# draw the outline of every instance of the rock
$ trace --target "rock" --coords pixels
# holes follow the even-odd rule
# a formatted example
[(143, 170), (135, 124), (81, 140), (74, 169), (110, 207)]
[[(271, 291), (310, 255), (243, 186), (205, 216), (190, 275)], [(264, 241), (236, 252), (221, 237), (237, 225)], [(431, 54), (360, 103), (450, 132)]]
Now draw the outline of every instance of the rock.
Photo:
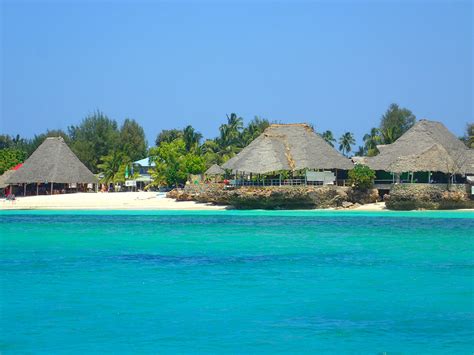
[(349, 208), (353, 206), (354, 204), (351, 202), (347, 201), (343, 201), (342, 203), (342, 207), (345, 208)]
[(464, 185), (451, 185), (448, 190), (447, 185), (435, 184), (395, 184), (391, 190), (389, 196), (385, 196), (384, 200), (388, 209), (397, 210), (407, 210), (424, 209), (428, 210), (447, 209), (474, 208), (474, 200), (470, 200)]

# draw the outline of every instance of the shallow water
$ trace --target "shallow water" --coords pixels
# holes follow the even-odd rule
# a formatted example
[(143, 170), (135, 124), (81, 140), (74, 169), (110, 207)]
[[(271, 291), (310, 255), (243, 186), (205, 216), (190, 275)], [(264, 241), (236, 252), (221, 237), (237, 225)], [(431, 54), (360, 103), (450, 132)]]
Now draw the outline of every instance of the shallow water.
[(429, 212), (385, 213), (307, 211), (303, 212), (223, 211), (212, 212), (108, 211), (10, 211), (0, 213), (0, 278), (1, 284), (0, 349), (4, 353), (23, 352), (68, 353), (99, 352), (169, 353), (370, 352), (471, 353), (474, 349), (474, 262), (473, 258), (474, 212)]

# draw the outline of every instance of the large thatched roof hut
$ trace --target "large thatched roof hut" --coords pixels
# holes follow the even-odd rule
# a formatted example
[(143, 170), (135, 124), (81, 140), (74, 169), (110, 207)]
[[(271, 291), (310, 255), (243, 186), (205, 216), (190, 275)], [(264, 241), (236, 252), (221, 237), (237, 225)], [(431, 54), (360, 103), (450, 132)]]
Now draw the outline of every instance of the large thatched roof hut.
[(348, 170), (353, 168), (352, 162), (334, 149), (307, 124), (272, 124), (258, 137), (253, 141), (237, 155), (225, 163), (222, 167), (230, 170), (249, 173), (263, 174), (281, 170), (292, 171), (307, 169), (335, 169)]
[(98, 179), (76, 156), (67, 145), (61, 137), (49, 137), (42, 143), (28, 159), (24, 162), (22, 167), (6, 178), (6, 183), (11, 184), (48, 183), (58, 183), (69, 184), (78, 183), (82, 184), (91, 183), (98, 183)]
[(435, 172), (464, 174), (474, 173), (474, 151), (469, 149), (440, 122), (424, 120), (420, 120), (404, 134), (393, 143), (379, 147), (380, 152), (377, 156), (366, 158), (367, 166), (375, 170), (382, 170), (395, 173), (429, 171)]

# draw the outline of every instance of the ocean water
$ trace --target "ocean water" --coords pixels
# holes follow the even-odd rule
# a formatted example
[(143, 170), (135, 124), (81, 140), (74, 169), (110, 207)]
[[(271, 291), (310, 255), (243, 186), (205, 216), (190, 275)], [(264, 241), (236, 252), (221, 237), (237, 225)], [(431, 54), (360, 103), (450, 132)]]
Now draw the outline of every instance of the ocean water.
[(110, 212), (82, 212), (20, 211), (0, 213), (0, 350), (2, 354), (17, 353), (349, 353), (472, 353), (474, 349), (474, 213), (458, 212), (358, 213), (354, 212), (232, 212), (162, 212), (158, 211)]

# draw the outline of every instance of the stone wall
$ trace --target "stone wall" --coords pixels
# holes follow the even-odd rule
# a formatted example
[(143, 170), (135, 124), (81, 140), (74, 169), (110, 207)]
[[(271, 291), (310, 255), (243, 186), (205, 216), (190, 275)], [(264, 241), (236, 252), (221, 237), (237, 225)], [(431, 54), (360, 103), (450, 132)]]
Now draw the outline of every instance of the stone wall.
[(474, 202), (468, 195), (465, 185), (451, 185), (448, 190), (447, 185), (419, 184), (397, 184), (392, 187), (389, 195), (385, 197), (386, 207), (393, 210), (410, 210), (419, 209), (440, 210), (451, 209), (474, 208)]

